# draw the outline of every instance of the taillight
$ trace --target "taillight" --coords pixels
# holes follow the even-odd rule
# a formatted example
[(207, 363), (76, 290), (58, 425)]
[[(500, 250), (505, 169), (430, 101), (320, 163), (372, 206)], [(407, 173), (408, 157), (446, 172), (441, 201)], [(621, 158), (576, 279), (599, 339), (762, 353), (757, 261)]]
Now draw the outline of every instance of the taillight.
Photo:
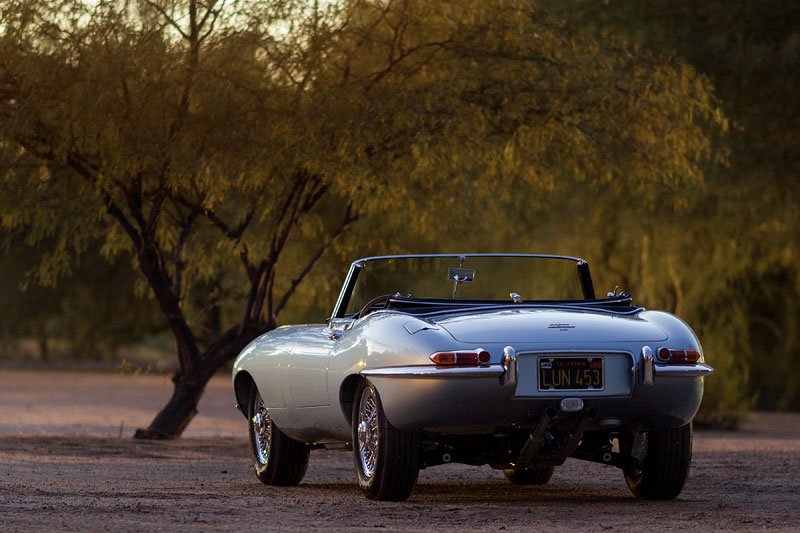
[(662, 361), (673, 363), (695, 363), (699, 361), (700, 357), (700, 353), (696, 350), (679, 350), (662, 347), (657, 352), (659, 359)]
[(489, 363), (490, 359), (490, 355), (488, 351), (481, 349), (464, 351), (455, 351), (437, 352), (431, 355), (430, 359), (438, 365), (444, 365), (451, 366), (458, 365), (475, 366)]

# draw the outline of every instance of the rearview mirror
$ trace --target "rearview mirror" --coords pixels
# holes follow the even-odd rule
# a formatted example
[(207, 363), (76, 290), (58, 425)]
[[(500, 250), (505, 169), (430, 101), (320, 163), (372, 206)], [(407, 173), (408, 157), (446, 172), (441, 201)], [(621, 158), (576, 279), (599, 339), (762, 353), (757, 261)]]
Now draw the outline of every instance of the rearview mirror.
[(474, 281), (475, 270), (462, 268), (450, 267), (448, 275), (448, 280), (454, 281), (458, 283), (466, 282), (470, 282)]

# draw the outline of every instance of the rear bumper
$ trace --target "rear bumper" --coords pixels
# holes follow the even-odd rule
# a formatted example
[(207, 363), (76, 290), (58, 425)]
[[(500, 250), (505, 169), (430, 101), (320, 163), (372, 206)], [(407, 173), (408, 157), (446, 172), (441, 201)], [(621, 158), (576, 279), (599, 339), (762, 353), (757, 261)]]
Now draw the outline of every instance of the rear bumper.
[(704, 377), (714, 372), (714, 369), (706, 364), (701, 363), (694, 365), (654, 365), (654, 373), (656, 377)]
[(500, 378), (507, 372), (502, 365), (490, 365), (475, 367), (444, 367), (429, 365), (418, 365), (416, 366), (390, 367), (361, 370), (361, 375), (370, 378), (379, 378), (428, 379), (435, 379), (484, 378)]
[(703, 377), (713, 372), (712, 368), (704, 364), (692, 365), (653, 365), (653, 379), (645, 382), (639, 363), (632, 363), (626, 388), (600, 391), (537, 391), (525, 382), (525, 373), (518, 375), (515, 360), (513, 366), (496, 364), (479, 367), (440, 367), (425, 365), (365, 369), (360, 372), (376, 386), (388, 419), (397, 428), (412, 431), (423, 430), (452, 433), (479, 433), (496, 432), (499, 428), (532, 426), (547, 408), (557, 408), (563, 398), (582, 398), (585, 407), (596, 409), (597, 416), (588, 429), (612, 429), (620, 428), (661, 429), (685, 425), (695, 416), (703, 395)]
[[(361, 375), (370, 378), (440, 379), (445, 378), (455, 379), (462, 378), (502, 378), (508, 371), (501, 365), (488, 365), (477, 367), (444, 367), (429, 365), (390, 367), (361, 370)], [(694, 365), (654, 365), (654, 375), (664, 377), (703, 377), (715, 372), (712, 367), (702, 363)]]

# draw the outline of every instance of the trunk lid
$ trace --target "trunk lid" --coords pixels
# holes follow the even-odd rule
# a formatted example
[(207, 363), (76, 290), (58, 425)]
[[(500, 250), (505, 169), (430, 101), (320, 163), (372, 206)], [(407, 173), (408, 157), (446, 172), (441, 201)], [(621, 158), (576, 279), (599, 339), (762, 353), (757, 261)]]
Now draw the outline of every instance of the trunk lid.
[(452, 315), (432, 320), (439, 326), (445, 329), (458, 341), (472, 343), (506, 342), (511, 343), (536, 342), (568, 343), (581, 342), (608, 342), (612, 341), (629, 342), (653, 342), (666, 340), (668, 336), (665, 331), (658, 326), (635, 315), (627, 316), (587, 311), (544, 309), (515, 309), (479, 313)]

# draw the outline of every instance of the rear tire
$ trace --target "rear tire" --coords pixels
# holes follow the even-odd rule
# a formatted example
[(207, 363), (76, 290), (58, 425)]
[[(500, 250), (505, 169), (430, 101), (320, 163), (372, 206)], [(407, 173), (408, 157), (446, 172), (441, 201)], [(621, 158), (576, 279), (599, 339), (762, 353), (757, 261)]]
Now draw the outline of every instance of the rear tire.
[(554, 472), (554, 466), (550, 465), (544, 465), (527, 468), (505, 469), (504, 473), (507, 479), (512, 483), (518, 485), (542, 485), (547, 483), (551, 478)]
[(366, 497), (373, 500), (392, 501), (403, 501), (409, 497), (416, 483), (419, 471), (420, 438), (419, 433), (402, 431), (394, 427), (386, 418), (379, 395), (373, 385), (367, 382), (362, 382), (356, 391), (352, 415), (354, 463), (359, 486)]
[(310, 449), (306, 444), (291, 439), (278, 429), (272, 421), (255, 385), (252, 385), (250, 393), (248, 409), (249, 432), (254, 471), (258, 479), (263, 483), (268, 485), (291, 486), (299, 484), (305, 475), (308, 463)]
[(692, 451), (692, 427), (691, 423), (679, 428), (648, 432), (647, 439), (647, 455), (640, 467), (624, 469), (624, 474), (627, 485), (633, 495), (642, 499), (667, 500), (676, 498), (681, 492), (686, 480), (690, 466)]

